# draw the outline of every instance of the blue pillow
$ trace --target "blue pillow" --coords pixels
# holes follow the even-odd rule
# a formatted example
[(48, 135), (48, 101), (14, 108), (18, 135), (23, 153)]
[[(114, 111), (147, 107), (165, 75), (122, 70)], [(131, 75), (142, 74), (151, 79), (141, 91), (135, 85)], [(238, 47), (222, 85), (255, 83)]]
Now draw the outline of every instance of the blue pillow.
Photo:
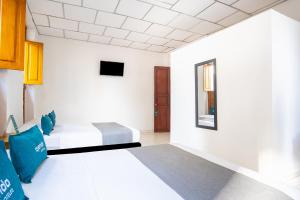
[(32, 179), (35, 173), (38, 168), (47, 157), (47, 150), (45, 142), (42, 134), (37, 125), (28, 130), (21, 133), (17, 135), (12, 135), (9, 137), (10, 153), (12, 162), (21, 181), (25, 183), (31, 183), (31, 179)]
[(53, 109), (53, 111), (48, 114), (48, 115), (52, 122), (53, 126), (54, 127), (56, 123), (56, 115), (54, 111)]
[(5, 199), (14, 200), (25, 200), (29, 198), (25, 197), (24, 192), (23, 190), (19, 179), (14, 168), (9, 159), (6, 152), (4, 142), (0, 141), (0, 192), (0, 198), (1, 200)]
[(41, 124), (43, 132), (43, 134), (47, 135), (51, 135), (49, 134), (51, 133), (53, 129), (53, 125), (51, 120), (49, 116), (47, 115), (43, 116), (42, 116), (41, 120)]

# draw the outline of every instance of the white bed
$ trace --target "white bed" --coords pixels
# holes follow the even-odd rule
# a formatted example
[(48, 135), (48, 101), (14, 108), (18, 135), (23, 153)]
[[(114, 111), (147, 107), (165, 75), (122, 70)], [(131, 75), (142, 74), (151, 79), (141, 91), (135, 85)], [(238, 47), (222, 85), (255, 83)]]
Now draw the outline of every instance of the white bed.
[[(103, 145), (102, 140), (102, 135), (99, 129), (98, 129), (90, 123), (83, 124), (77, 124), (65, 123), (63, 124), (57, 124), (54, 129), (50, 136), (44, 135), (45, 142), (48, 150), (63, 149), (83, 147)], [(140, 132), (136, 129), (126, 126), (128, 128), (132, 131), (132, 136), (133, 142), (139, 142), (140, 138)], [(29, 128), (38, 123), (34, 123), (33, 121), (27, 123), (20, 128), (21, 131)]]
[(152, 200), (183, 200), (180, 196), (130, 153), (126, 150), (115, 150), (113, 151), (104, 151), (79, 154), (61, 155), (50, 156), (43, 164), (34, 177), (31, 184), (23, 184), (25, 194), (32, 200), (64, 200), (68, 199), (77, 200)]
[[(22, 184), (25, 194), (32, 200), (64, 200), (68, 199), (77, 200), (149, 200), (183, 200), (182, 193), (166, 182), (152, 169), (129, 150), (121, 149), (122, 150), (98, 151), (86, 153), (59, 155), (52, 155), (41, 165), (34, 177), (31, 184)], [(214, 199), (222, 200), (237, 199), (254, 199), (265, 200), (264, 195), (269, 196), (268, 192), (273, 192), (269, 190), (254, 190), (247, 184), (243, 190), (228, 196), (229, 189), (234, 190), (244, 183), (236, 180), (239, 175), (235, 174), (231, 179), (226, 181), (224, 185), (218, 189)], [(133, 149), (133, 151), (143, 151), (145, 156), (149, 150), (157, 148), (157, 153), (161, 154), (160, 148), (164, 146), (155, 146)], [(195, 177), (184, 180), (177, 177), (182, 176), (173, 174), (175, 182), (185, 185), (189, 185), (193, 178), (199, 180)], [(294, 194), (283, 187), (276, 186), (272, 184), (273, 188), (277, 188), (277, 190), (284, 191), (295, 199), (299, 199), (298, 193)], [(204, 192), (211, 188), (203, 187), (211, 178), (208, 173), (198, 187)], [(258, 179), (254, 174), (250, 175), (245, 172), (238, 172), (258, 182), (265, 182)], [(189, 168), (190, 170), (182, 171), (185, 164), (180, 161), (179, 162), (181, 172), (188, 174), (196, 168)], [(167, 168), (169, 175), (173, 173), (174, 168)], [(275, 195), (276, 199), (280, 200), (283, 194), (279, 193), (281, 197)], [(176, 160), (177, 154), (172, 153), (172, 157)], [(193, 192), (192, 188), (188, 188), (188, 191)], [(151, 159), (157, 159), (152, 154)], [(175, 148), (170, 144), (168, 148)], [(250, 196), (245, 195), (241, 196), (241, 194), (250, 194)], [(222, 176), (222, 174), (217, 173), (217, 176)], [(170, 162), (168, 161), (162, 166)], [(220, 165), (223, 163), (215, 163)], [(164, 176), (167, 174), (160, 174)]]

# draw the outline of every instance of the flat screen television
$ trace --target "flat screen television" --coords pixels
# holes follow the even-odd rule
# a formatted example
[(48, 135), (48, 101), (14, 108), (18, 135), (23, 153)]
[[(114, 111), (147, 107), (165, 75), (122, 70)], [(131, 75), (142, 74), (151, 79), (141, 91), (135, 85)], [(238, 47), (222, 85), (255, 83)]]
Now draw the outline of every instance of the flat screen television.
[(100, 75), (118, 76), (123, 76), (124, 70), (124, 63), (116, 62), (104, 61), (100, 61)]

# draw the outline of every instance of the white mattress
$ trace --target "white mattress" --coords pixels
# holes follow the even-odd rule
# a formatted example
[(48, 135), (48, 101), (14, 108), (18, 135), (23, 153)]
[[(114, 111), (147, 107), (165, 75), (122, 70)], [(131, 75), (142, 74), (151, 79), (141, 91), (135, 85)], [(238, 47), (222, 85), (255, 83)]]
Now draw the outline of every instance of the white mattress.
[[(102, 136), (101, 131), (94, 126), (90, 123), (82, 124), (74, 124), (68, 123), (70, 124), (64, 123), (66, 124), (57, 124), (54, 128), (53, 132), (48, 136), (44, 135), (45, 142), (48, 150), (59, 149), (73, 148), (80, 147), (94, 146), (103, 145), (102, 140)], [(140, 138), (140, 132), (133, 128), (126, 126), (128, 128), (132, 131), (133, 137), (133, 142), (139, 142)], [(24, 125), (20, 130), (23, 130), (29, 128), (35, 123), (31, 122)]]
[(80, 147), (93, 146), (102, 145), (102, 136), (98, 129), (91, 124), (80, 124), (82, 125), (74, 124), (57, 124), (54, 129), (51, 133), (50, 136), (44, 135), (45, 142), (48, 150), (54, 149), (58, 149), (73, 148)]
[(104, 151), (79, 154), (59, 155), (50, 156), (42, 165), (33, 178), (31, 184), (23, 184), (25, 194), (32, 200), (64, 200), (68, 199), (77, 200), (140, 200), (183, 200), (180, 196), (130, 153), (125, 150), (115, 150), (113, 151)]

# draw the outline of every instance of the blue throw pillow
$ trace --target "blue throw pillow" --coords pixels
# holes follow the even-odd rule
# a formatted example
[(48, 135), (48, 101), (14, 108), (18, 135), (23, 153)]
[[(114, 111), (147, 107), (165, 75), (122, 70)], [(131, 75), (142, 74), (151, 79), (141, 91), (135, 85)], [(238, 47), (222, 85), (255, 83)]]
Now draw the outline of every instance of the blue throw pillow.
[(29, 198), (25, 197), (24, 192), (23, 190), (19, 179), (14, 168), (9, 159), (6, 152), (4, 142), (0, 141), (0, 192), (0, 199), (3, 200), (5, 199), (10, 200), (25, 200)]
[(38, 127), (39, 126), (34, 126), (28, 130), (21, 133), (17, 135), (12, 135), (9, 137), (10, 153), (12, 162), (21, 181), (25, 183), (31, 183), (31, 179), (32, 179), (35, 173), (38, 168), (47, 157), (47, 150), (45, 142), (43, 136)]
[(49, 134), (51, 133), (53, 129), (53, 125), (51, 120), (49, 116), (47, 115), (43, 116), (42, 116), (41, 120), (41, 124), (43, 132), (43, 134), (47, 135), (51, 135)]
[(53, 109), (53, 111), (48, 114), (48, 115), (52, 122), (53, 126), (54, 127), (56, 123), (56, 115), (54, 111)]

